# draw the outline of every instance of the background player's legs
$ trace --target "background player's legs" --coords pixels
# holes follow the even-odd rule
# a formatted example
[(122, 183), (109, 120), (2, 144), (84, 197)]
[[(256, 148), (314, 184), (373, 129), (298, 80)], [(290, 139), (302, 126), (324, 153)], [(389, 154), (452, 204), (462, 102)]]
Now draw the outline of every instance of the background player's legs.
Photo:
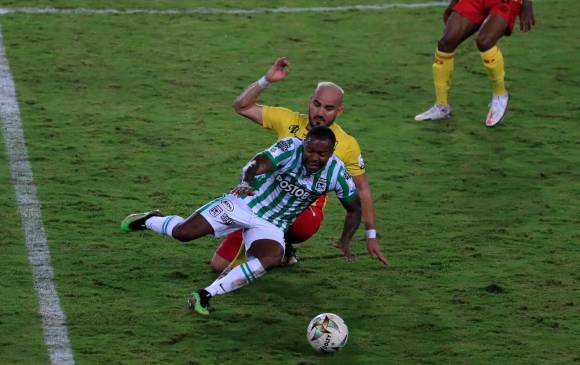
[(505, 71), (503, 55), (497, 45), (498, 40), (505, 34), (508, 29), (508, 23), (502, 16), (492, 13), (483, 24), (475, 40), (481, 56), (482, 60), (492, 84), (493, 95), (488, 115), (485, 122), (487, 127), (493, 127), (502, 121), (507, 110), (509, 99), (509, 95), (505, 87)]
[(466, 39), (472, 35), (478, 28), (478, 24), (474, 23), (467, 18), (456, 12), (453, 12), (447, 21), (443, 36), (438, 42), (437, 49), (435, 55), (435, 61), (433, 65), (433, 76), (437, 103), (443, 105), (448, 105), (448, 97), (451, 78), (454, 66), (454, 52), (459, 45)]
[(474, 33), (478, 29), (478, 25), (467, 18), (456, 12), (453, 12), (447, 21), (443, 36), (438, 42), (437, 48), (433, 65), (433, 79), (436, 98), (436, 103), (432, 108), (425, 112), (416, 116), (415, 120), (419, 121), (440, 119), (449, 117), (451, 112), (448, 99), (451, 79), (454, 67), (454, 51), (463, 41)]
[(437, 49), (442, 52), (449, 53), (453, 53), (458, 46), (466, 39), (476, 32), (479, 26), (478, 24), (474, 23), (470, 20), (457, 12), (453, 12), (446, 23), (443, 35), (438, 42)]
[(483, 24), (475, 40), (477, 46), (479, 50), (484, 65), (492, 82), (494, 96), (506, 94), (504, 78), (505, 74), (503, 56), (499, 49), (496, 45), (498, 41), (506, 32), (508, 24), (504, 18), (496, 14), (491, 14)]

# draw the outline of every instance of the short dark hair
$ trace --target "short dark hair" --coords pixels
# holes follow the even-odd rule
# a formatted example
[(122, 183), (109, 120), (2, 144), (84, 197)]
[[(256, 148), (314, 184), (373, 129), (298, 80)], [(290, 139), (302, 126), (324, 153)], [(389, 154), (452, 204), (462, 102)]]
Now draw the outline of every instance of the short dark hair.
[(325, 126), (315, 126), (309, 130), (305, 138), (305, 141), (311, 139), (324, 140), (329, 142), (330, 146), (334, 149), (336, 142), (336, 138), (334, 133), (329, 127)]

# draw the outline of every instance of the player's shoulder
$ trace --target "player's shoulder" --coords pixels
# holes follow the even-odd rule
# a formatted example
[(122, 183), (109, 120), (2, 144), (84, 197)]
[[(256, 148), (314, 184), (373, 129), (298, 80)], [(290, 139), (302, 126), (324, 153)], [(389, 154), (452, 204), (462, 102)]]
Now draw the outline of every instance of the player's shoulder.
[(358, 159), (361, 154), (361, 149), (358, 142), (355, 137), (349, 134), (343, 129), (338, 125), (333, 124), (333, 128), (332, 129), (335, 134), (337, 142), (336, 144), (335, 153), (338, 157), (344, 161), (350, 162)]
[(327, 165), (330, 170), (331, 171), (327, 171), (327, 175), (331, 177), (333, 183), (338, 184), (342, 181), (347, 180), (351, 180), (352, 176), (349, 172), (345, 164), (342, 159), (335, 154), (331, 158), (327, 163)]
[(294, 150), (300, 147), (303, 143), (303, 141), (298, 138), (291, 136), (279, 139), (275, 144), (276, 147), (285, 152), (290, 150)]
[(327, 163), (327, 167), (328, 166), (336, 171), (346, 170), (346, 165), (342, 159), (335, 153), (331, 157)]
[(263, 106), (263, 127), (275, 130), (277, 133), (279, 138), (290, 136), (298, 136), (305, 133), (304, 131), (308, 121), (308, 116), (284, 107)]
[(351, 146), (355, 145), (358, 146), (358, 142), (356, 138), (350, 134), (345, 131), (341, 126), (335, 123), (334, 123), (331, 128), (331, 129), (334, 133), (338, 144), (342, 144), (347, 146)]
[(296, 120), (300, 120), (306, 117), (306, 116), (298, 112), (296, 112), (288, 108), (279, 106), (270, 106), (264, 105), (262, 110), (264, 114), (273, 119), (278, 119), (282, 122), (291, 122)]

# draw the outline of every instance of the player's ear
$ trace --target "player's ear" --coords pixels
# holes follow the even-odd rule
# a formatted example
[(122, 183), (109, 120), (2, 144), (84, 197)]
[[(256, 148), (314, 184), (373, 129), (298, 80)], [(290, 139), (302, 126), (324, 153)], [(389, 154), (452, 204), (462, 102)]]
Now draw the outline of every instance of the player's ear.
[(337, 107), (336, 111), (337, 109), (336, 117), (340, 116), (342, 113), (344, 109), (343, 109), (342, 105), (338, 107)]

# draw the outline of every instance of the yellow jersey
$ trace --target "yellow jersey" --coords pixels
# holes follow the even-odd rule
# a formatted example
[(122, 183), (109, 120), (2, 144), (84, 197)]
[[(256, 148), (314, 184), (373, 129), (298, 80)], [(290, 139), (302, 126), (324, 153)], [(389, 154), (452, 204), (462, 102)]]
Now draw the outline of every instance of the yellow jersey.
[[(286, 108), (279, 107), (263, 106), (262, 111), (262, 127), (275, 131), (278, 139), (289, 137), (295, 137), (300, 139), (304, 139), (307, 133), (308, 117), (307, 115), (292, 111)], [(348, 172), (353, 176), (358, 176), (365, 173), (365, 163), (361, 153), (360, 147), (356, 139), (348, 134), (337, 124), (333, 123), (330, 128), (335, 135), (336, 139), (335, 155), (343, 161)]]

